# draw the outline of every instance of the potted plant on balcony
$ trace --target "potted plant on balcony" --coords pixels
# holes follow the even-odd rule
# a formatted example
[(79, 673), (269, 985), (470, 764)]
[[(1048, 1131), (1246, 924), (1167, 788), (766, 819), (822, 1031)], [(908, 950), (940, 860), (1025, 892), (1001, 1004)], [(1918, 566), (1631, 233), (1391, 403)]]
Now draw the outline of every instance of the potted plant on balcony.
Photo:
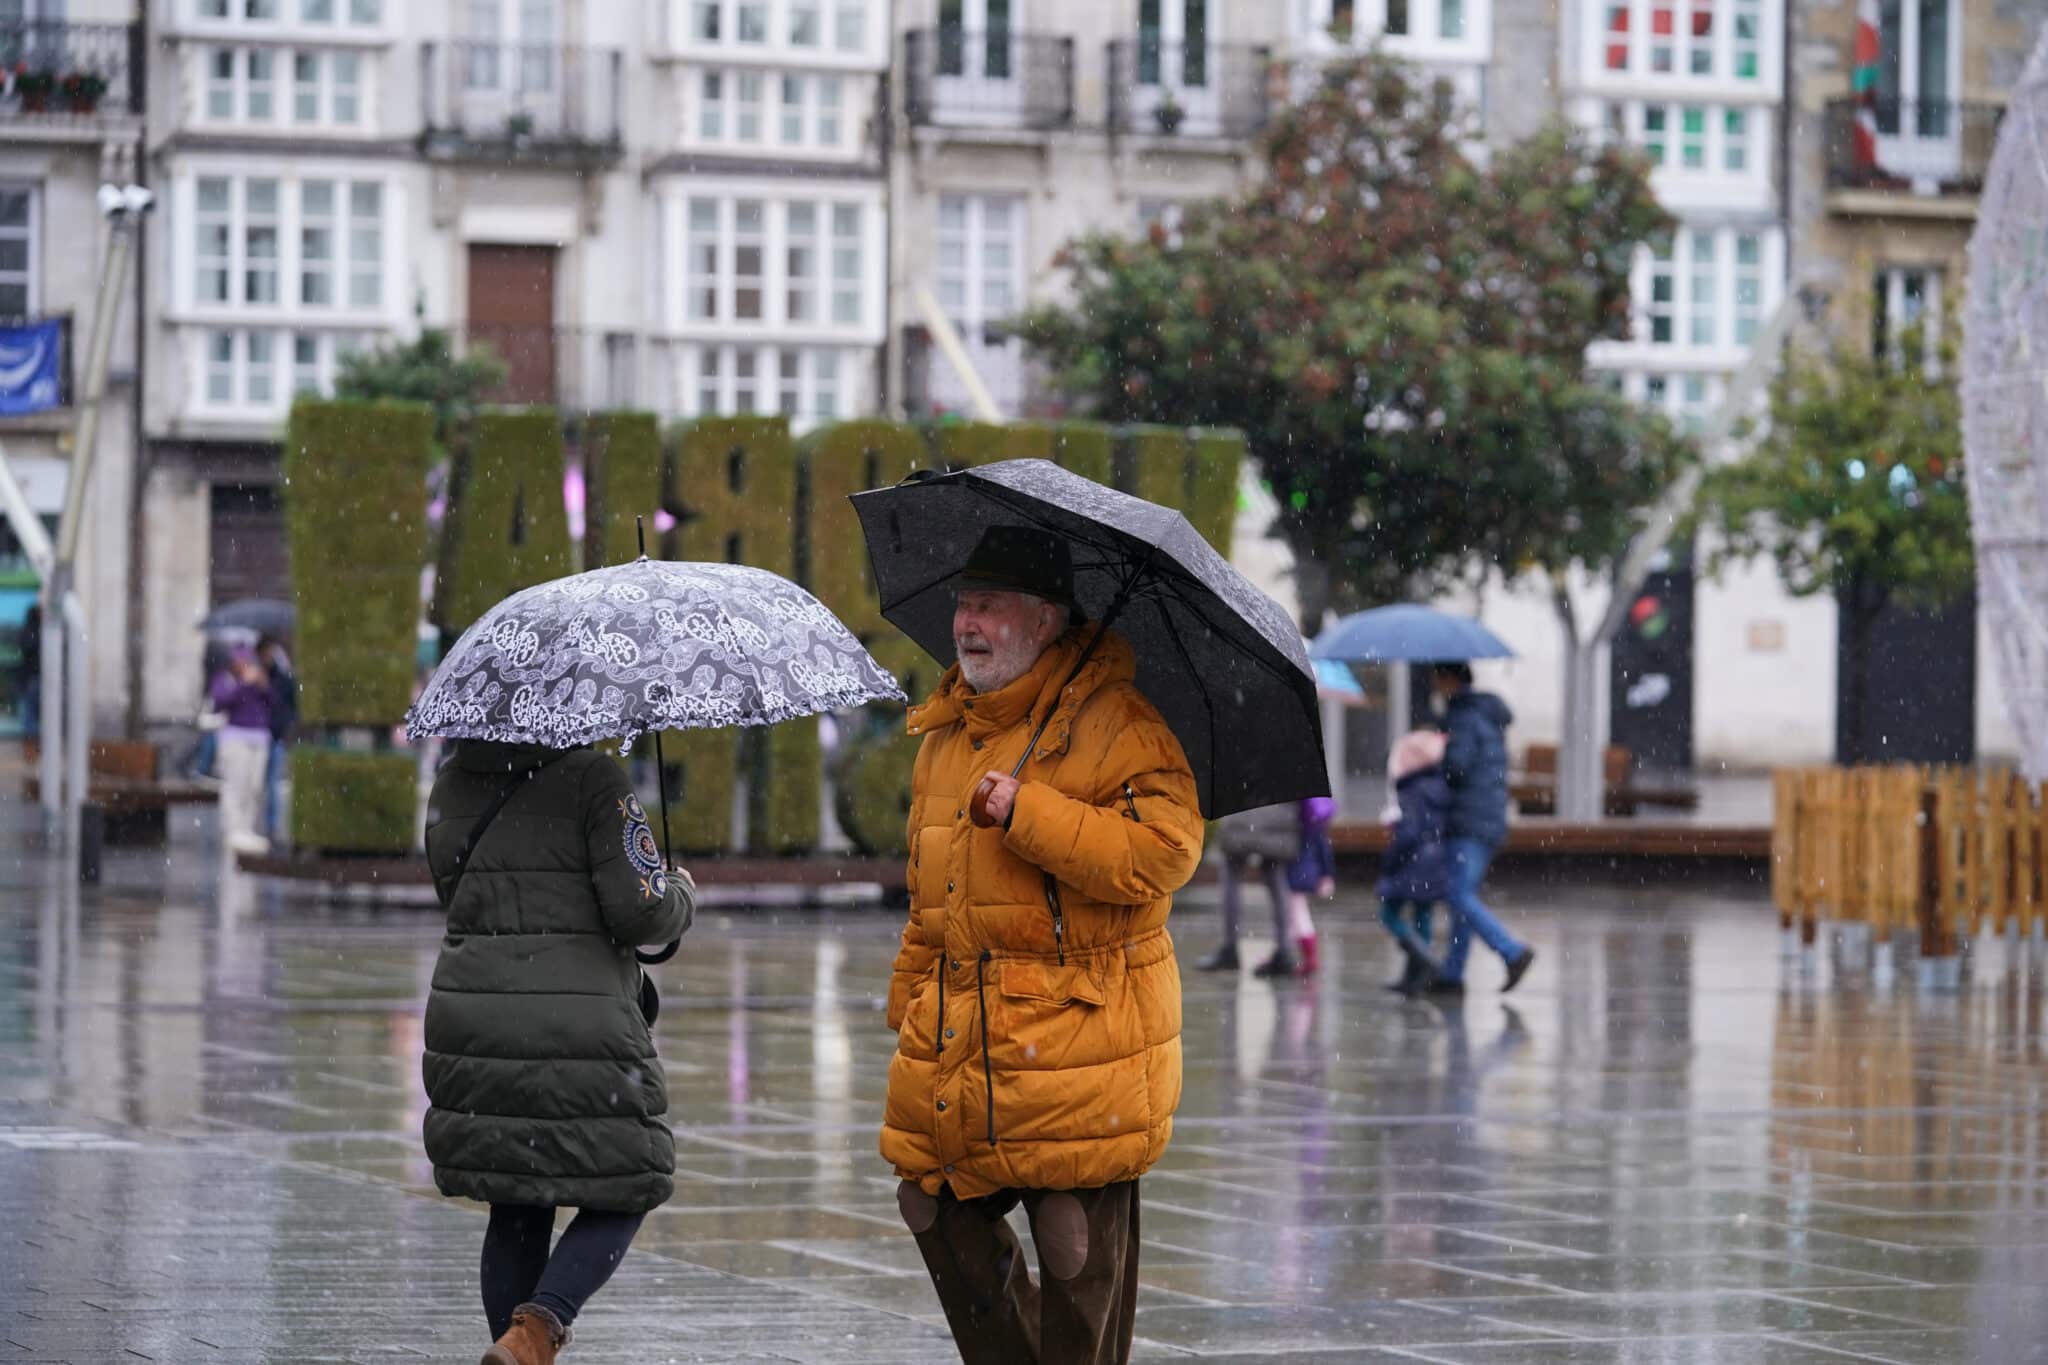
[(522, 111), (513, 113), (507, 118), (506, 132), (509, 139), (516, 145), (522, 145), (531, 139), (535, 130), (535, 120), (531, 113)]
[(1156, 123), (1161, 133), (1168, 135), (1174, 134), (1182, 124), (1186, 116), (1186, 109), (1175, 97), (1171, 91), (1166, 91), (1154, 107), (1153, 114)]
[(96, 72), (88, 71), (76, 71), (65, 76), (60, 85), (61, 93), (73, 112), (88, 114), (95, 111), (101, 98), (108, 91), (109, 83), (105, 77)]
[(15, 67), (10, 86), (20, 100), (23, 112), (40, 112), (47, 109), (50, 98), (55, 93), (58, 79), (56, 71), (48, 69), (31, 69), (25, 61)]

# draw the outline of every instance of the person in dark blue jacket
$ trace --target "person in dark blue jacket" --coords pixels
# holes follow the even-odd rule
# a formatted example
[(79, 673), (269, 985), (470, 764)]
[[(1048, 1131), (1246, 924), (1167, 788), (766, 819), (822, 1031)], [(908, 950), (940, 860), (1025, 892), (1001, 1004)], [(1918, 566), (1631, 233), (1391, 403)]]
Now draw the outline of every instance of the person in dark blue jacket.
[(1470, 665), (1457, 661), (1433, 666), (1433, 688), (1444, 705), (1446, 740), (1444, 771), (1450, 792), (1445, 844), (1449, 865), (1449, 900), (1453, 914), (1451, 941), (1433, 992), (1462, 995), (1464, 971), (1474, 933), (1500, 956), (1508, 969), (1503, 991), (1513, 990), (1534, 960), (1534, 951), (1516, 940), (1483, 903), (1477, 894), (1492, 860), (1506, 836), (1508, 792), (1506, 730), (1514, 715), (1499, 697), (1473, 690)]
[(1431, 917), (1433, 904), (1449, 895), (1448, 864), (1444, 844), (1446, 820), (1451, 798), (1442, 765), (1446, 736), (1435, 730), (1418, 730), (1401, 736), (1391, 752), (1388, 769), (1395, 803), (1385, 816), (1391, 827), (1388, 847), (1382, 857), (1379, 884), (1382, 922), (1405, 957), (1404, 972), (1389, 988), (1410, 996), (1429, 990), (1439, 977), (1431, 952)]

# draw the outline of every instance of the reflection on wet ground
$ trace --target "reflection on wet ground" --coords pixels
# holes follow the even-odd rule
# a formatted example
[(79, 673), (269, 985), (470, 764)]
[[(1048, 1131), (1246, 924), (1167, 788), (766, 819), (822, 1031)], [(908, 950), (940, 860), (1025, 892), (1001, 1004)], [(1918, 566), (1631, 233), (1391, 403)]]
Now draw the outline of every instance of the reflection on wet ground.
[[(1543, 956), (1509, 1007), (1495, 992), (1499, 964), (1475, 961), (1475, 993), (1460, 1009), (1401, 1003), (1378, 987), (1395, 969), (1365, 900), (1353, 894), (1323, 914), (1325, 974), (1310, 984), (1217, 978), (1191, 970), (1212, 929), (1209, 896), (1190, 896), (1178, 915), (1186, 990), (1186, 1092), (1171, 1151), (1146, 1184), (1139, 1359), (1498, 1362), (2016, 1361), (2048, 1357), (2048, 1232), (2040, 965), (1989, 944), (1961, 995), (1925, 995), (1781, 967), (1774, 920), (1756, 890), (1666, 883), (1620, 888), (1509, 883), (1497, 900)], [(0, 1218), (0, 1361), (472, 1361), (484, 1334), (473, 1284), (482, 1213), (435, 1197), (418, 1145), (420, 1015), (439, 925), (430, 913), (283, 900), (238, 878), (217, 886), (199, 844), (174, 856), (119, 854), (103, 888), (80, 897), (33, 853), (0, 861)], [(678, 1190), (582, 1323), (568, 1361), (941, 1361), (954, 1356), (875, 1147), (888, 1053), (879, 1000), (901, 920), (881, 911), (707, 914), (665, 974), (661, 1035), (678, 1125)]]

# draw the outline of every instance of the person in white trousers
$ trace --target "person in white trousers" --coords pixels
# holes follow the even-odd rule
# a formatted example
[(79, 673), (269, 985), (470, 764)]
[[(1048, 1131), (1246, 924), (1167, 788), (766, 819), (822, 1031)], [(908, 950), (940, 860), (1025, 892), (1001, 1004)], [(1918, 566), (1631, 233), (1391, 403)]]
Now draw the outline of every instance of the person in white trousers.
[(220, 800), (221, 835), (224, 850), (233, 853), (263, 853), (270, 847), (260, 831), (263, 819), (265, 784), (273, 739), (269, 725), (273, 698), (267, 674), (251, 649), (237, 649), (225, 669), (215, 678), (210, 689), (213, 704), (226, 720), (218, 735), (217, 770), (222, 784)]

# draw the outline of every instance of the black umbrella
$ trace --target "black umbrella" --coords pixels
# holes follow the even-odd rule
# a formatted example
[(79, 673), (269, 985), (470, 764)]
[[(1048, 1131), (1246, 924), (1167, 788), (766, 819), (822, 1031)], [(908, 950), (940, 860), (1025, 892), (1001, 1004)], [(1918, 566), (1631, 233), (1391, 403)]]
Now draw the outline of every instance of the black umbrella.
[(1126, 636), (1138, 655), (1138, 684), (1180, 738), (1198, 782), (1202, 812), (1211, 819), (1255, 807), (1329, 793), (1315, 680), (1300, 633), (1286, 612), (1233, 569), (1178, 512), (1110, 489), (1043, 460), (1014, 460), (944, 475), (923, 472), (895, 486), (854, 495), (885, 616), (941, 662), (952, 662), (953, 580), (989, 527), (1003, 525), (1036, 527), (1063, 536), (1072, 548), (1078, 598), (1087, 615)]
[(285, 636), (292, 632), (295, 616), (294, 604), (287, 601), (259, 598), (238, 600), (216, 608), (201, 621), (200, 628), (210, 634), (239, 630), (259, 635)]

